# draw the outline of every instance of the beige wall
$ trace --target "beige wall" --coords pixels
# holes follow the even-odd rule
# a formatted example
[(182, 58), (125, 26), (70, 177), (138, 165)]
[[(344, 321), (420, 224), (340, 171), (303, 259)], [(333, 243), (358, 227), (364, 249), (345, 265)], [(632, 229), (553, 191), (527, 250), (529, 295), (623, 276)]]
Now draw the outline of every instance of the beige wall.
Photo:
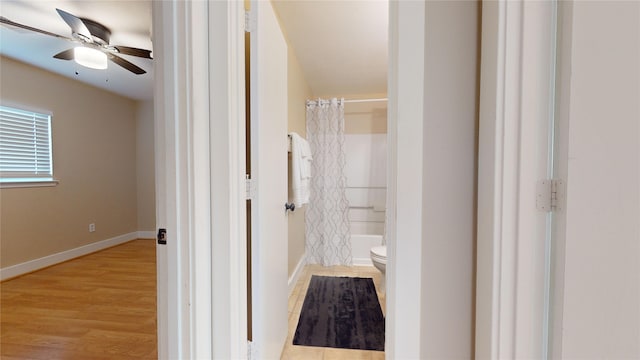
[(475, 225), (476, 131), (478, 124), (477, 114), (478, 94), (477, 90), (478, 52), (478, 27), (479, 3), (475, 1), (428, 1), (425, 5), (425, 76), (423, 146), (423, 218), (421, 289), (421, 359), (472, 359), (474, 351), (474, 321)]
[(640, 3), (635, 1), (584, 2), (562, 3), (563, 35), (560, 50), (561, 61), (559, 95), (560, 112), (557, 118), (561, 125), (558, 132), (560, 157), (559, 176), (567, 180), (566, 211), (558, 213), (559, 220), (565, 222), (564, 234), (555, 239), (559, 243), (564, 238), (564, 247), (555, 250), (563, 261), (553, 269), (554, 282), (562, 286), (555, 289), (555, 301), (552, 311), (555, 327), (553, 334), (553, 357), (567, 359), (640, 359), (640, 66)]
[[(0, 95), (3, 101), (51, 111), (54, 176), (60, 183), (54, 187), (28, 188), (0, 189), (0, 266), (5, 267), (131, 232), (137, 231), (136, 158), (136, 102), (6, 58), (0, 58)], [(87, 232), (89, 223), (96, 223), (96, 231), (92, 233)]]
[(137, 229), (140, 231), (148, 231), (155, 232), (155, 183), (154, 128), (154, 105), (152, 100), (138, 102), (136, 110), (136, 139), (137, 171)]
[[(288, 49), (288, 102), (289, 106), (288, 111), (288, 132), (296, 132), (306, 138), (306, 108), (305, 104), (306, 100), (312, 97), (311, 91), (305, 79), (295, 54), (291, 48)], [(288, 272), (290, 277), (292, 275), (305, 252), (305, 213), (306, 207), (296, 209), (294, 212), (289, 212), (288, 219), (288, 236), (289, 240), (288, 253)], [(291, 182), (291, 178), (289, 175), (289, 203), (293, 198)], [(289, 152), (288, 173), (291, 174), (291, 155)]]

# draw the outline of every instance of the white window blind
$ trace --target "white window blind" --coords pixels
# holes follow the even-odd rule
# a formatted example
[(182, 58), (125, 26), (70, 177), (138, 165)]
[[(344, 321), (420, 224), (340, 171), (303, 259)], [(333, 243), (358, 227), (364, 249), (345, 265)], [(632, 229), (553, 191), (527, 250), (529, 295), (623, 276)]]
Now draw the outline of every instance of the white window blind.
[(51, 139), (51, 115), (38, 113), (4, 106), (0, 106), (0, 181), (4, 182), (19, 181), (52, 181), (53, 172)]

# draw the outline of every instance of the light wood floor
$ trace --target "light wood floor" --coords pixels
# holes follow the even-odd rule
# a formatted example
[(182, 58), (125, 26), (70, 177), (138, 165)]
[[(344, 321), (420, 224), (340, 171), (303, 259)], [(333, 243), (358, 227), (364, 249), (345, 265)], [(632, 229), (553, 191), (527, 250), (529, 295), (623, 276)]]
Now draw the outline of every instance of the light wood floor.
[(155, 242), (150, 240), (135, 240), (130, 242), (26, 275), (0, 283), (0, 356), (1, 360), (18, 359), (110, 359), (156, 359), (156, 271)]
[(352, 267), (337, 266), (331, 267), (323, 267), (319, 265), (306, 265), (288, 301), (289, 330), (288, 335), (281, 359), (282, 360), (384, 360), (384, 352), (380, 351), (370, 351), (313, 347), (293, 345), (292, 343), (300, 314), (309, 283), (312, 275), (337, 276), (366, 277), (373, 278), (374, 284), (378, 292), (378, 297), (384, 314), (386, 314), (385, 294), (380, 292), (381, 286), (381, 273), (373, 267), (358, 266)]
[[(150, 240), (136, 240), (45, 269), (0, 283), (0, 360), (25, 359), (77, 359), (106, 360), (129, 359), (157, 359), (156, 330), (156, 281), (155, 242)], [(289, 333), (281, 360), (315, 360), (357, 359), (376, 360), (384, 359), (384, 352), (310, 347), (292, 345), (293, 337), (311, 275), (373, 277), (376, 288), (380, 289), (381, 274), (374, 267), (324, 267), (309, 264), (304, 270), (289, 299)], [(378, 291), (378, 296), (384, 313), (385, 309), (385, 296)]]

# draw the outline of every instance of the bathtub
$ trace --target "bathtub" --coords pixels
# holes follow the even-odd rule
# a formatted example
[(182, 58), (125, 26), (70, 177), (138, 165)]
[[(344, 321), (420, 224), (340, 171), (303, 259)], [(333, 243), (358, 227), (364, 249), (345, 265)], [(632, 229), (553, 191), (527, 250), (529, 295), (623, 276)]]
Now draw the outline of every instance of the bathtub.
[(370, 256), (370, 249), (375, 246), (381, 246), (383, 238), (382, 235), (364, 234), (352, 234), (351, 237), (353, 265), (358, 266), (373, 266)]

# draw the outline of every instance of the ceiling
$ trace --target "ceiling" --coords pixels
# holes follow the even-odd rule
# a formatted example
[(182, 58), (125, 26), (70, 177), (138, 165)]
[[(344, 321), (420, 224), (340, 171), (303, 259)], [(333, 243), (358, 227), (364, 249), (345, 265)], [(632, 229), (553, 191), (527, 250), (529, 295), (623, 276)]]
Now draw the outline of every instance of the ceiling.
[(305, 77), (315, 96), (350, 96), (364, 94), (387, 94), (388, 0), (321, 0), (307, 1), (277, 0), (273, 3), (288, 41), (295, 52)]
[[(12, 21), (71, 38), (71, 29), (58, 14), (56, 8), (66, 11), (78, 17), (85, 18), (101, 23), (112, 31), (110, 44), (152, 50), (151, 37), (151, 0), (143, 1), (132, 1), (120, 0), (100, 1), (62, 0), (50, 1), (0, 0), (0, 15)], [(0, 29), (0, 54), (107, 90), (134, 99), (144, 100), (153, 98), (153, 60), (124, 55), (119, 55), (145, 70), (146, 74), (136, 75), (109, 61), (108, 70), (94, 70), (79, 65), (72, 61), (53, 59), (53, 55), (73, 47), (74, 43), (42, 34), (2, 25)]]
[[(294, 51), (314, 96), (352, 96), (362, 94), (385, 94), (387, 86), (387, 48), (388, 4), (387, 0), (312, 0), (278, 0), (273, 3), (288, 41)], [(71, 36), (70, 28), (56, 12), (58, 8), (80, 17), (94, 20), (108, 27), (113, 32), (109, 43), (152, 50), (151, 35), (152, 24), (151, 1), (123, 0), (96, 1), (86, 0), (28, 1), (24, 0), (0, 0), (0, 15), (13, 21), (67, 37)], [(146, 74), (136, 75), (110, 62), (107, 70), (95, 70), (83, 67), (74, 62), (55, 59), (51, 56), (74, 46), (68, 41), (7, 26), (0, 26), (0, 54), (134, 99), (151, 99), (153, 95), (153, 67), (152, 60), (123, 55), (125, 59), (146, 70)]]

